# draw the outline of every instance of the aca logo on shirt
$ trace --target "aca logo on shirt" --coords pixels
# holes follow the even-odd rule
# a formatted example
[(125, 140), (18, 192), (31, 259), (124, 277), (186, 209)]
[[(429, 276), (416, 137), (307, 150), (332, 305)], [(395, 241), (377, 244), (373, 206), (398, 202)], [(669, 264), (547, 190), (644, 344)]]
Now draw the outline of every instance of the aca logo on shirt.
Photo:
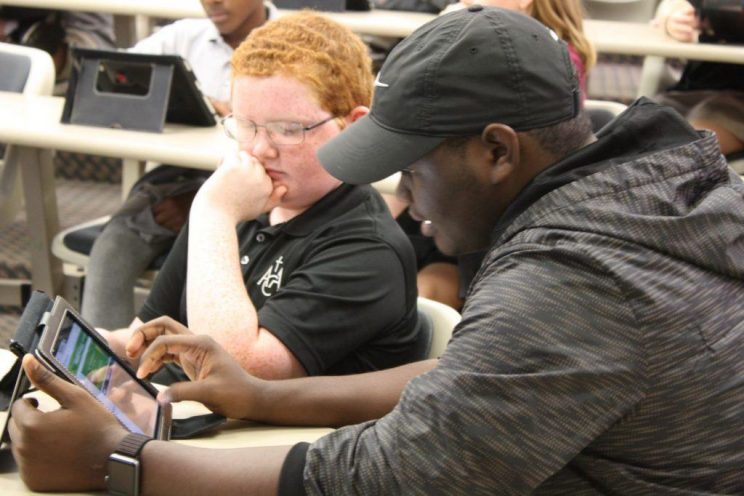
[(261, 289), (262, 294), (267, 297), (271, 296), (279, 290), (281, 286), (283, 271), (283, 257), (281, 255), (256, 283)]

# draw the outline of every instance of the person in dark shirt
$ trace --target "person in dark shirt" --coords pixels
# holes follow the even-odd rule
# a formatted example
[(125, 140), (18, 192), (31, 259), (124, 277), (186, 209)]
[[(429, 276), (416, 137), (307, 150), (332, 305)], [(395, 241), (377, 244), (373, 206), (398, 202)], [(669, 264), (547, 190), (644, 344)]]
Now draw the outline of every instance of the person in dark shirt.
[(395, 366), (422, 358), (420, 322), (417, 315), (415, 261), (412, 248), (373, 187), (345, 185), (324, 170), (315, 156), (316, 149), (368, 111), (373, 78), (365, 45), (351, 31), (316, 15), (305, 14), (255, 29), (232, 55), (232, 113), (222, 124), (235, 141), (236, 151), (228, 151), (222, 164), (201, 187), (194, 200), (188, 224), (178, 238), (137, 318), (128, 329), (107, 334), (110, 342), (120, 355), (132, 331), (144, 322), (165, 314), (187, 325), (197, 333), (213, 336), (250, 372), (261, 377), (278, 379), (305, 375), (358, 373)]
[[(371, 112), (317, 151), (324, 168), (347, 183), (367, 183), (401, 170), (400, 195), (407, 199), (414, 217), (430, 219), (436, 244), (446, 255), (488, 250), (468, 292), (462, 316), (442, 357), (369, 374), (262, 382), (248, 375), (210, 338), (190, 336), (180, 325), (166, 318), (143, 326), (129, 344), (129, 352), (141, 358), (140, 377), (149, 374), (169, 359), (183, 364), (195, 381), (176, 384), (159, 395), (162, 401), (198, 400), (226, 416), (283, 424), (348, 425), (313, 442), (293, 446), (210, 451), (140, 438), (141, 487), (144, 494), (214, 493), (219, 494), (418, 494), (655, 495), (744, 493), (744, 325), (744, 182), (729, 169), (711, 132), (697, 132), (675, 111), (642, 98), (595, 135), (580, 103), (580, 90), (566, 45), (538, 22), (517, 13), (475, 5), (430, 21), (395, 48), (379, 75)], [(10, 432), (23, 480), (34, 489), (101, 489), (104, 484), (106, 456), (134, 439), (84, 392), (51, 375), (26, 356), (24, 364), (34, 383), (60, 400), (65, 409), (42, 414), (28, 401), (14, 405)], [(48, 456), (63, 441), (70, 454)]]

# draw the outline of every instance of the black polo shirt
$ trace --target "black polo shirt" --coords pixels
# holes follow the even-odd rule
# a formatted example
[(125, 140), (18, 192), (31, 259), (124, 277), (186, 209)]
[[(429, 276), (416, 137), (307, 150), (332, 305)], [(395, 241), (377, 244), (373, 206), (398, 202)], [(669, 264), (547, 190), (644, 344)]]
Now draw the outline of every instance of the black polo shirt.
[[(258, 312), (259, 325), (269, 330), (291, 350), (309, 375), (354, 373), (386, 368), (421, 359), (414, 350), (419, 331), (416, 307), (416, 260), (411, 245), (390, 214), (379, 194), (372, 187), (342, 185), (300, 215), (286, 223), (270, 226), (266, 215), (238, 226), (241, 265), (247, 291)], [(183, 229), (156, 280), (139, 316), (143, 322), (164, 314), (187, 325), (186, 304), (187, 229)]]

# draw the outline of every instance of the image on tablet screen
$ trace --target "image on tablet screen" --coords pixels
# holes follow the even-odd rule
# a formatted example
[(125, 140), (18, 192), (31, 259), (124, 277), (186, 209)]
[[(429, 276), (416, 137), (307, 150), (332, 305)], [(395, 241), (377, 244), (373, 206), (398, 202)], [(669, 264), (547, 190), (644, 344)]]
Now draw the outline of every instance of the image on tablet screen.
[(83, 327), (71, 314), (67, 312), (53, 348), (53, 356), (68, 369), (90, 393), (94, 395), (106, 408), (110, 410), (125, 427), (132, 432), (154, 436), (156, 427), (158, 404), (156, 399), (144, 388), (113, 358), (109, 356), (106, 351)]

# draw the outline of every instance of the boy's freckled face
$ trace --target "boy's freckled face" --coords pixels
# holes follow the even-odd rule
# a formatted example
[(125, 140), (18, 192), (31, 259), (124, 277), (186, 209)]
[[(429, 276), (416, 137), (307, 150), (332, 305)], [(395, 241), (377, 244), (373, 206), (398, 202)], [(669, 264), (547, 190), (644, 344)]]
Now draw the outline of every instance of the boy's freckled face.
[[(316, 156), (317, 149), (339, 133), (340, 129), (334, 119), (304, 133), (304, 139), (301, 144), (277, 146), (268, 138), (265, 128), (259, 128), (254, 142), (241, 144), (241, 149), (258, 159), (276, 186), (281, 184), (287, 187), (287, 193), (282, 201), (282, 206), (288, 208), (308, 208), (341, 183), (324, 170)], [(287, 121), (299, 122), (306, 126), (322, 121), (331, 116), (329, 112), (321, 108), (316, 97), (307, 85), (293, 78), (280, 76), (262, 77), (241, 76), (234, 80), (233, 101), (233, 113), (239, 119), (250, 120), (261, 126), (268, 122)]]

